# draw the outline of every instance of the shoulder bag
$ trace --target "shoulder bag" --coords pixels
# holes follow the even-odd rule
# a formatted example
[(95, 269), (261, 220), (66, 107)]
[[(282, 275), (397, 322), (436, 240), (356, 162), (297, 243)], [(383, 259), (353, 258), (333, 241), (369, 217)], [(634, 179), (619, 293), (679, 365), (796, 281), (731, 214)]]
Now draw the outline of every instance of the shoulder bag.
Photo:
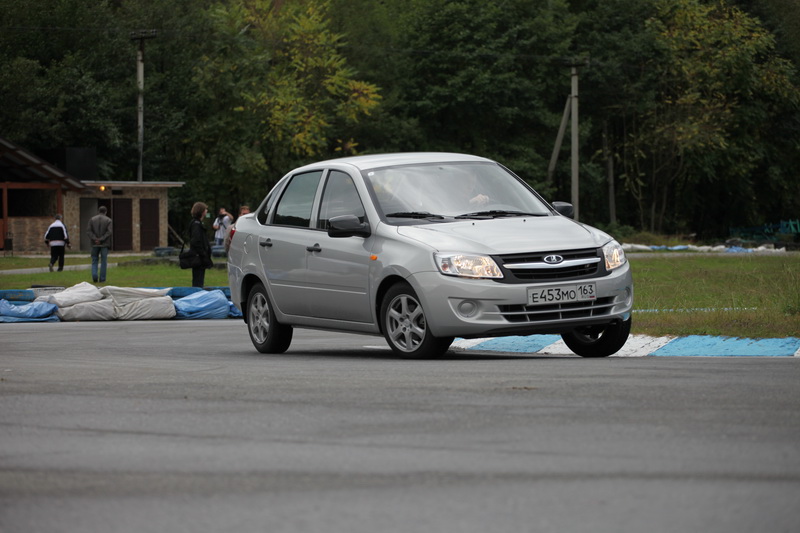
[(179, 264), (181, 269), (187, 269), (199, 267), (203, 266), (203, 262), (200, 257), (194, 249), (189, 249), (184, 251), (185, 243), (183, 243), (179, 255)]

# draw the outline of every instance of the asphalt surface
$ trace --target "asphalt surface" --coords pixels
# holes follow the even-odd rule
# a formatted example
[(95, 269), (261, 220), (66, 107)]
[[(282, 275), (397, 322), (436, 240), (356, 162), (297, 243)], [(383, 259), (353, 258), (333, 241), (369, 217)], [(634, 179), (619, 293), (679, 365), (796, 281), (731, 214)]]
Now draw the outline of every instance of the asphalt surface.
[(406, 532), (410, 531), (497, 532), (795, 532), (800, 521), (800, 358), (707, 357), (660, 357), (592, 359), (473, 350), (455, 351), (436, 361), (408, 361), (395, 358), (380, 338), (298, 330), (288, 353), (264, 357), (253, 349), (241, 320), (0, 324), (0, 532)]

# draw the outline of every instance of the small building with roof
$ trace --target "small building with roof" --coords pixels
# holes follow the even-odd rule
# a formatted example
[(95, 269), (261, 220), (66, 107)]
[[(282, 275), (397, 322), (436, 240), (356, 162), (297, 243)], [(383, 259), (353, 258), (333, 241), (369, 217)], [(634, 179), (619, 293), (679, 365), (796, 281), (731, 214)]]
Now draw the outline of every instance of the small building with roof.
[(69, 235), (72, 250), (89, 251), (92, 247), (85, 234), (89, 219), (97, 213), (100, 206), (105, 206), (113, 222), (112, 251), (147, 252), (159, 247), (168, 247), (168, 194), (170, 189), (184, 186), (184, 182), (156, 181), (121, 181), (92, 179), (92, 171), (72, 170), (67, 164), (58, 166), (5, 139), (0, 137), (0, 243), (3, 252), (47, 252), (43, 238), (46, 230), (56, 214), (61, 214)]

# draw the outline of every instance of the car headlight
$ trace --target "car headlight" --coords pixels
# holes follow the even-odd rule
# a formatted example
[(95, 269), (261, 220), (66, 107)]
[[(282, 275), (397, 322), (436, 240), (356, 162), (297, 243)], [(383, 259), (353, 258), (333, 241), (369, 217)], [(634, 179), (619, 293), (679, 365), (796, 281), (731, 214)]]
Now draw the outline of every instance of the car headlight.
[(434, 253), (436, 265), (442, 274), (455, 276), (475, 278), (503, 278), (503, 274), (493, 259), (489, 256), (479, 255), (448, 253)]
[(605, 262), (606, 270), (611, 271), (625, 264), (626, 262), (626, 257), (622, 246), (617, 241), (613, 240), (602, 247)]

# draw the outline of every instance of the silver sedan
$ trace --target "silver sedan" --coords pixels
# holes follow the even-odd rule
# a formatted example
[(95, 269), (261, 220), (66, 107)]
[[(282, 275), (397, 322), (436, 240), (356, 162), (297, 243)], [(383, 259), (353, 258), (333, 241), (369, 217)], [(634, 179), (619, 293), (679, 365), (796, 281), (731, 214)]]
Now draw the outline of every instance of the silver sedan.
[(623, 346), (630, 332), (633, 286), (630, 268), (620, 245), (607, 234), (571, 219), (571, 204), (547, 202), (518, 177), (497, 162), (476, 156), (444, 153), (401, 153), (343, 158), (303, 166), (284, 176), (254, 212), (236, 221), (227, 267), (232, 299), (241, 310), (255, 348), (264, 353), (280, 353), (289, 348), (294, 328), (316, 328), (384, 336), (391, 349), (408, 358), (436, 357), (446, 352), (455, 337), (471, 338), (544, 333), (559, 334), (574, 353), (587, 357), (611, 356)]

